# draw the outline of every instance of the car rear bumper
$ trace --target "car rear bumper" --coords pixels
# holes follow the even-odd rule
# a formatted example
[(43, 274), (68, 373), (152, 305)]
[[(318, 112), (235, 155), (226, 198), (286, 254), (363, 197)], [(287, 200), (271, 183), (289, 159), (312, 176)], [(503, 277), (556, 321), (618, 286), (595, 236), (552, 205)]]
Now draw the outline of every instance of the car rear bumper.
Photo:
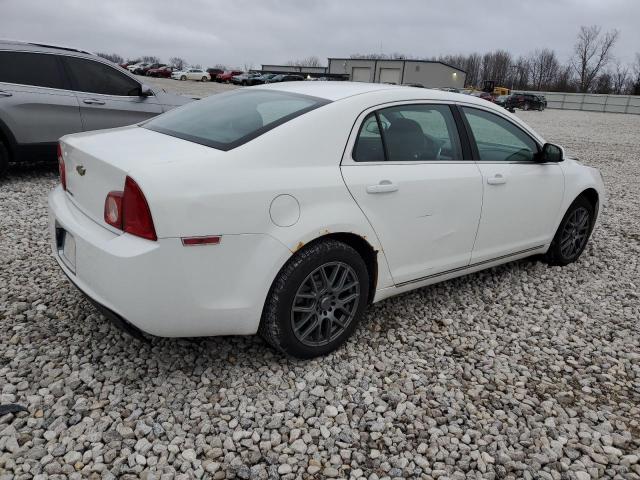
[[(75, 207), (60, 186), (49, 194), (49, 232), (53, 254), (60, 267), (73, 283), (103, 310), (110, 312), (108, 317), (125, 320), (137, 329), (154, 335), (173, 337), (254, 334), (257, 330), (262, 310), (269, 288), (279, 269), (292, 253), (272, 236), (260, 234), (223, 235), (219, 245), (183, 246), (180, 238), (162, 238), (154, 242), (126, 234), (116, 234), (98, 224)], [(73, 237), (75, 250), (73, 262), (63, 259), (60, 250), (61, 232)]]

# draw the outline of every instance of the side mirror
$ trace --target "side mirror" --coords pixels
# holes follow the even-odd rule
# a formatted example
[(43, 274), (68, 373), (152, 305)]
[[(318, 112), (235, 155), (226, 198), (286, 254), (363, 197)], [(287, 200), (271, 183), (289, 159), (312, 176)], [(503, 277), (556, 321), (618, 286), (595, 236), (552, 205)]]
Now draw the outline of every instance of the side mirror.
[(155, 95), (154, 94), (150, 87), (148, 85), (142, 84), (140, 88), (139, 95), (139, 96), (143, 97), (147, 97)]
[(555, 163), (562, 162), (564, 158), (564, 153), (563, 148), (559, 146), (551, 143), (545, 143), (542, 149), (537, 156), (537, 161), (541, 163)]

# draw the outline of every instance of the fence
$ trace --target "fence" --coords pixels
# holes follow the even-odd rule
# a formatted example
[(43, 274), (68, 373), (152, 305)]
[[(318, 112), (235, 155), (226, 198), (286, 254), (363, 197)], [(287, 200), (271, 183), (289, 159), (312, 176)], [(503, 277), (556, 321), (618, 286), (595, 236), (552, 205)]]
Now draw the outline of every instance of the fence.
[(617, 113), (640, 114), (640, 96), (624, 95), (592, 94), (549, 92), (526, 92), (528, 93), (544, 95), (547, 101), (547, 108), (606, 112)]

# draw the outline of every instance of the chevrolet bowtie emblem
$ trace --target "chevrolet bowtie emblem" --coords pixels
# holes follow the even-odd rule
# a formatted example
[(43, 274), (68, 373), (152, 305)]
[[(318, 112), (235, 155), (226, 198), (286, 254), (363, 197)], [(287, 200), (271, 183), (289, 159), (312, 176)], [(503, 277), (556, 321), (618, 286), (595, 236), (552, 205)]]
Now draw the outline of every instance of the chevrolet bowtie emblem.
[(76, 170), (80, 176), (84, 176), (86, 172), (86, 170), (82, 165), (78, 165), (76, 168)]

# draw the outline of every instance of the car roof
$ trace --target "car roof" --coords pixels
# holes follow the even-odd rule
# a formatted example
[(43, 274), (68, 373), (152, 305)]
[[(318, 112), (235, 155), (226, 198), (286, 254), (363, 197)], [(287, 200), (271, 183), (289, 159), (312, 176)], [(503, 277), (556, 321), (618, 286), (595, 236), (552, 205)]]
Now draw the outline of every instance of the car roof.
[(26, 51), (50, 53), (55, 53), (72, 52), (81, 56), (96, 57), (96, 55), (88, 51), (76, 48), (49, 44), (40, 42), (29, 42), (6, 39), (0, 39), (0, 49), (5, 50), (13, 50)]
[(317, 97), (332, 101), (339, 100), (354, 96), (376, 92), (385, 92), (389, 94), (390, 100), (406, 100), (410, 99), (421, 100), (459, 101), (467, 103), (476, 103), (483, 106), (490, 105), (487, 101), (470, 95), (426, 88), (376, 83), (337, 81), (313, 82), (301, 81), (303, 82), (292, 82), (272, 83), (251, 88), (267, 89), (295, 93)]

